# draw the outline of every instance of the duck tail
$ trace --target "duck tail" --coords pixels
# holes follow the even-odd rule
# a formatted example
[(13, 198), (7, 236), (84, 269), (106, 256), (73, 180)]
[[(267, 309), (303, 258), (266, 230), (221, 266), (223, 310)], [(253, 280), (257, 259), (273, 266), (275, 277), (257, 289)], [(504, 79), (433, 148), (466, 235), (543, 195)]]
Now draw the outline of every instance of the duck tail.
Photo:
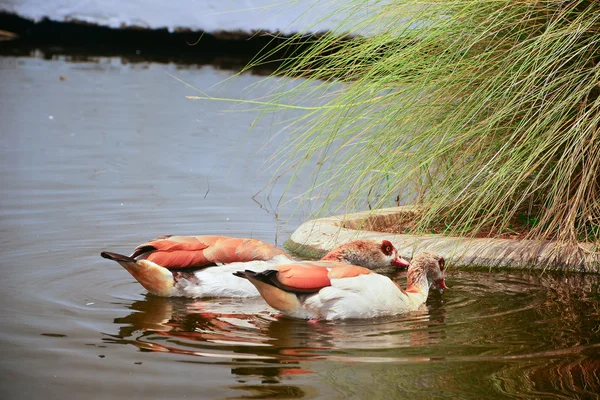
[(278, 271), (272, 269), (270, 270), (266, 270), (258, 273), (251, 270), (238, 271), (233, 273), (233, 275), (253, 281), (253, 279), (270, 285), (278, 287), (279, 286), (275, 284), (276, 280), (276, 275)]
[(161, 296), (169, 296), (173, 293), (175, 281), (172, 273), (167, 269), (148, 260), (137, 260), (132, 257), (112, 252), (103, 251), (100, 253), (101, 257), (117, 262), (124, 268), (145, 288), (152, 293)]
[(100, 252), (101, 257), (118, 262), (134, 262), (135, 264), (135, 259), (131, 257), (116, 253), (105, 251)]
[(267, 270), (259, 273), (249, 270), (232, 273), (236, 276), (248, 279), (257, 289), (265, 301), (272, 307), (283, 312), (289, 312), (302, 307), (295, 293), (291, 293), (280, 287), (277, 280), (277, 270)]

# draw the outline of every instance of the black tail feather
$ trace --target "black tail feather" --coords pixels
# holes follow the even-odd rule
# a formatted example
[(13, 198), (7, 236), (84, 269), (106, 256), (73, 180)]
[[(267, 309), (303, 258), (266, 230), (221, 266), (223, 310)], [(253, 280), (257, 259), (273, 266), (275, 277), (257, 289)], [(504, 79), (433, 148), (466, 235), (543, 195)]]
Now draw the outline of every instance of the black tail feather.
[(266, 283), (276, 286), (278, 286), (272, 282), (276, 279), (277, 270), (268, 270), (258, 273), (251, 270), (247, 270), (243, 271), (238, 271), (233, 273), (234, 276), (236, 276), (248, 279), (248, 278), (252, 278), (260, 281)]
[(143, 246), (135, 249), (134, 253), (130, 256), (133, 258), (136, 258), (145, 253), (148, 253), (156, 250), (156, 248), (152, 246)]
[(111, 260), (119, 262), (119, 261), (124, 262), (135, 262), (135, 259), (131, 258), (131, 257), (111, 252), (104, 251), (100, 253), (101, 257)]

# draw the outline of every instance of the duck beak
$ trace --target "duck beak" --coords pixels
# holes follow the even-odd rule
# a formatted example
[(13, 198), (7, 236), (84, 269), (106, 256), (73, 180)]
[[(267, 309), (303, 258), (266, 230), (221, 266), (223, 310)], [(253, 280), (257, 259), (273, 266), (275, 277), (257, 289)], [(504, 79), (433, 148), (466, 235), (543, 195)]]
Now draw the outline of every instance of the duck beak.
[(399, 267), (408, 268), (410, 264), (408, 261), (403, 258), (399, 256), (393, 261), (393, 265)]
[(444, 290), (449, 288), (446, 286), (444, 278), (441, 279), (435, 282), (435, 286), (440, 289)]

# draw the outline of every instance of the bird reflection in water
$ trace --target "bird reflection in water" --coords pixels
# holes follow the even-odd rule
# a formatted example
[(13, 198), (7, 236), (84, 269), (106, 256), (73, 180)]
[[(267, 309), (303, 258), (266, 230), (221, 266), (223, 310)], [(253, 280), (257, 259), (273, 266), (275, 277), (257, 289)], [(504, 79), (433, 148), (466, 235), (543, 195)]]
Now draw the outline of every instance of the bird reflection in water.
[[(392, 345), (421, 346), (443, 338), (443, 330), (431, 336), (432, 327), (444, 325), (446, 312), (441, 298), (432, 295), (433, 310), (424, 309), (410, 315), (383, 319), (336, 322), (311, 322), (282, 317), (259, 299), (221, 299), (193, 300), (181, 298), (163, 298), (147, 294), (145, 299), (137, 301), (128, 306), (133, 312), (127, 316), (114, 319), (115, 323), (120, 325), (118, 334), (110, 336), (112, 340), (135, 345), (141, 349), (153, 351), (166, 351), (197, 356), (200, 350), (222, 350), (260, 358), (288, 358), (292, 357), (309, 358), (325, 357), (327, 351), (338, 348), (382, 348)], [(408, 335), (393, 335), (386, 337), (389, 333), (407, 332)]]
[(286, 344), (291, 336), (290, 324), (306, 325), (305, 321), (294, 321), (288, 320), (282, 323), (275, 317), (277, 313), (273, 311), (260, 299), (245, 299), (243, 303), (235, 299), (224, 299), (194, 300), (179, 298), (164, 298), (151, 295), (147, 295), (145, 299), (132, 303), (129, 307), (133, 312), (127, 316), (113, 319), (115, 323), (120, 325), (117, 335), (106, 335), (104, 340), (110, 343), (134, 345), (142, 351), (163, 352), (189, 356), (198, 356), (216, 359), (215, 363), (223, 364), (221, 359), (230, 359), (233, 366), (232, 372), (242, 382), (251, 377), (261, 379), (261, 383), (278, 383), (283, 376), (309, 374), (313, 372), (299, 367), (300, 360), (290, 357), (291, 352), (286, 349)]
[[(309, 363), (316, 360), (331, 360), (354, 363), (365, 356), (352, 350), (376, 350), (403, 347), (424, 346), (443, 339), (445, 330), (428, 329), (434, 326), (443, 326), (445, 317), (443, 305), (436, 305), (435, 317), (426, 309), (407, 316), (390, 319), (335, 322), (313, 322), (282, 317), (261, 299), (212, 299), (194, 300), (182, 298), (167, 298), (147, 294), (145, 299), (133, 302), (129, 307), (133, 312), (126, 316), (113, 319), (119, 326), (118, 334), (105, 336), (105, 342), (119, 344), (132, 344), (142, 351), (155, 352), (165, 352), (186, 356), (185, 362), (213, 363), (230, 365), (232, 373), (241, 387), (231, 387), (255, 392), (250, 383), (259, 380), (261, 385), (277, 384), (280, 391), (282, 381), (293, 377), (316, 373), (308, 367)], [(294, 398), (300, 393), (288, 388), (285, 398)], [(269, 396), (273, 396), (270, 389), (260, 386)]]

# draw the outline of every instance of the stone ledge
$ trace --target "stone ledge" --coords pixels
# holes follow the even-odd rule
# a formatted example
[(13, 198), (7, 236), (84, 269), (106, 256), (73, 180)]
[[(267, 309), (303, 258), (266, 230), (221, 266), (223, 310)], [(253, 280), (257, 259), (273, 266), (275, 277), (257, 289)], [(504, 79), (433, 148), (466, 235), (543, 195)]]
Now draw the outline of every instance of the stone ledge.
[(306, 222), (299, 227), (284, 244), (288, 250), (302, 257), (319, 258), (334, 247), (352, 240), (360, 239), (389, 240), (394, 244), (402, 256), (410, 260), (415, 253), (422, 251), (432, 251), (441, 255), (454, 267), (500, 267), (505, 268), (567, 270), (582, 272), (600, 273), (600, 252), (593, 253), (593, 244), (582, 243), (579, 249), (547, 241), (480, 238), (464, 238), (439, 235), (412, 235), (383, 233), (370, 230), (377, 226), (388, 226), (398, 220), (401, 215), (413, 212), (414, 207), (404, 206), (316, 219)]

